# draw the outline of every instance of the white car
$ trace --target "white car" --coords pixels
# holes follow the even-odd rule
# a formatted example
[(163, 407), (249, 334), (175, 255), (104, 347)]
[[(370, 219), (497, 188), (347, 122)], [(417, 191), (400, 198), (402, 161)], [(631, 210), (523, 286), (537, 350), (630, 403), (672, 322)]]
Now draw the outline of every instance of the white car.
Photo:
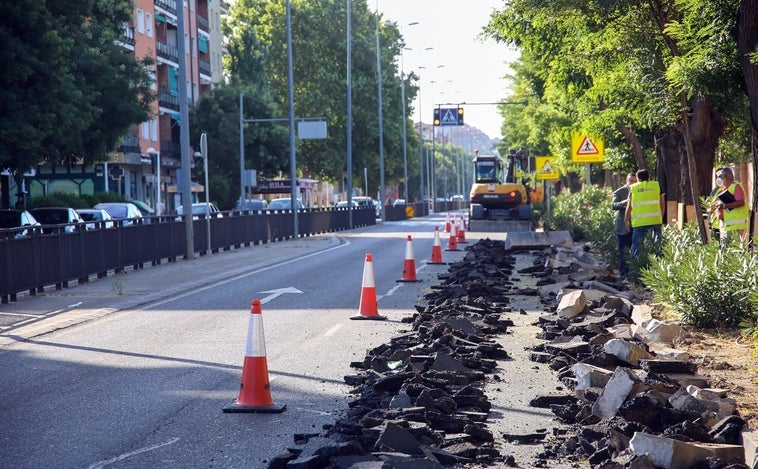
[[(291, 198), (275, 198), (268, 202), (267, 210), (271, 211), (274, 210), (292, 210), (292, 205)], [(298, 199), (297, 202), (297, 209), (299, 210), (305, 208), (303, 202)]]
[[(222, 218), (223, 215), (219, 209), (212, 203), (192, 203), (192, 209), (193, 219), (198, 220), (202, 214), (205, 217), (210, 216), (214, 218)], [(180, 217), (183, 215), (184, 211), (183, 205), (178, 205), (176, 209), (176, 214)]]
[(139, 222), (142, 218), (142, 213), (134, 204), (127, 202), (115, 202), (113, 203), (99, 203), (92, 208), (97, 209), (102, 209), (109, 213), (113, 220), (123, 220), (123, 226), (127, 226)]
[(112, 228), (114, 224), (113, 220), (109, 213), (103, 209), (77, 209), (76, 211), (85, 222), (87, 222), (85, 226), (87, 230), (93, 230), (99, 227), (97, 222), (103, 222), (99, 225), (105, 228)]

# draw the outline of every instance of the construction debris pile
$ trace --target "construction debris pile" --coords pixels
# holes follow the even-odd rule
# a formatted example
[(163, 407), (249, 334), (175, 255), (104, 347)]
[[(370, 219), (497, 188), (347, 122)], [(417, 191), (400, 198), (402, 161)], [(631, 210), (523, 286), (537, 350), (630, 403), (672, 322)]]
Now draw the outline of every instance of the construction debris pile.
[(531, 350), (531, 360), (548, 365), (571, 393), (535, 397), (530, 405), (550, 409), (556, 417), (556, 426), (543, 441), (544, 449), (535, 456), (534, 467), (551, 467), (554, 460), (576, 460), (601, 468), (747, 468), (744, 455), (756, 453), (754, 432), (743, 431), (744, 422), (736, 414), (735, 402), (722, 390), (709, 388), (707, 377), (699, 375), (685, 352), (674, 349), (673, 339), (684, 332), (678, 325), (652, 319), (647, 308), (634, 304), (631, 297), (584, 248), (553, 248), (534, 252), (534, 267), (519, 270), (519, 274), (539, 277), (536, 288), (516, 288), (510, 280), (515, 271), (514, 255), (505, 251), (503, 242), (483, 240), (468, 248), (465, 258), (453, 265), (409, 320), (413, 329), (368, 352), (363, 361), (350, 364), (360, 372), (344, 378), (358, 397), (350, 403), (348, 413), (320, 434), (295, 436), (302, 445), (272, 459), (268, 468), (412, 467), (416, 468), (516, 466), (520, 462), (498, 450), (508, 435), (494, 435), (486, 425), (491, 404), (483, 390), (485, 380), (497, 380), (497, 361), (510, 358), (507, 351), (493, 339), (504, 336), (513, 323), (508, 317), (510, 297), (517, 294), (539, 296), (547, 313), (539, 318), (544, 342)]
[[(546, 444), (546, 457), (588, 460), (591, 466), (605, 469), (630, 467), (639, 468), (746, 468), (744, 461), (755, 457), (755, 446), (746, 451), (741, 444), (744, 422), (736, 413), (736, 401), (728, 396), (726, 390), (709, 388), (708, 376), (698, 375), (686, 352), (674, 348), (675, 339), (686, 333), (678, 324), (663, 322), (652, 318), (647, 307), (633, 304), (629, 294), (614, 288), (604, 269), (580, 248), (572, 250), (552, 248), (544, 251), (529, 271), (540, 277), (538, 293), (551, 314), (540, 317), (541, 338), (548, 341), (534, 348), (530, 358), (534, 361), (548, 364), (573, 394), (565, 396), (546, 396), (533, 402), (535, 406), (548, 407), (561, 422), (573, 425), (568, 431), (556, 432), (559, 436)], [(755, 442), (755, 432), (744, 431), (744, 437)]]
[(441, 284), (425, 297), (425, 305), (416, 307), (417, 311), (412, 318), (412, 331), (394, 338), (391, 342), (370, 350), (364, 360), (350, 364), (361, 372), (344, 378), (359, 397), (350, 403), (348, 414), (326, 431), (335, 444), (325, 445), (321, 441), (315, 450), (291, 451), (271, 461), (269, 467), (347, 467), (362, 462), (376, 461), (379, 465), (362, 467), (417, 467), (429, 468), (459, 465), (474, 462), (485, 463), (501, 457), (494, 445), (495, 437), (485, 426), (491, 404), (482, 389), (484, 380), (497, 368), (497, 361), (508, 358), (508, 352), (491, 339), (505, 333), (512, 322), (500, 316), (511, 311), (507, 304), (511, 288), (507, 280), (515, 267), (513, 258), (505, 254), (502, 242), (481, 241), (443, 275)]

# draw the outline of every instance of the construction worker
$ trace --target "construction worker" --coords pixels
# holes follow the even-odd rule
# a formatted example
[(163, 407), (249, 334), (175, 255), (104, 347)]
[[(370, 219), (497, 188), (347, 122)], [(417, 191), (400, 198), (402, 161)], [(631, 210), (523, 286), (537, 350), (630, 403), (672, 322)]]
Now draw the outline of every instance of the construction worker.
[(655, 242), (659, 242), (661, 238), (661, 230), (665, 205), (665, 195), (657, 181), (650, 181), (650, 176), (648, 170), (642, 169), (636, 172), (638, 182), (630, 185), (630, 195), (625, 212), (625, 222), (627, 229), (632, 229), (632, 242), (630, 251), (631, 257), (637, 257), (639, 253), (639, 246), (647, 233), (651, 233)]
[(623, 276), (628, 273), (628, 268), (626, 260), (627, 256), (627, 250), (631, 247), (632, 237), (632, 233), (626, 225), (625, 220), (625, 212), (628, 202), (631, 185), (637, 182), (636, 174), (631, 172), (627, 175), (625, 184), (613, 192), (612, 208), (616, 213), (614, 223), (614, 233), (616, 234), (619, 260), (619, 274)]
[[(722, 168), (720, 174), (720, 178), (717, 177), (716, 182), (722, 189), (714, 202), (716, 212), (720, 221), (719, 227), (721, 243), (726, 244), (732, 241), (738, 240), (744, 243), (746, 240), (746, 236), (748, 225), (748, 208), (745, 202), (745, 192), (740, 182), (736, 181), (733, 172), (731, 168)], [(732, 196), (721, 196), (726, 192)]]

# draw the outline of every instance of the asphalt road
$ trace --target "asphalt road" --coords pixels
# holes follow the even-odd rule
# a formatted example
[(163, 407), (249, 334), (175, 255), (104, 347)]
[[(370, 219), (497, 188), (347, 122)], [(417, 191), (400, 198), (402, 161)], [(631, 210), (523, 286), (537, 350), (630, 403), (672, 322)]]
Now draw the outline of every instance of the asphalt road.
[[(445, 218), (438, 215), (322, 236), (251, 247), (144, 269), (1, 305), (0, 367), (0, 467), (28, 468), (265, 467), (268, 459), (293, 445), (293, 434), (316, 433), (344, 412), (351, 397), (342, 377), (355, 373), (348, 363), (363, 359), (367, 350), (380, 345), (410, 326), (399, 321), (413, 314), (416, 302), (448, 267), (426, 264), (431, 254), (435, 226), (444, 227)], [(281, 414), (228, 414), (221, 411), (238, 397), (251, 299), (262, 300), (266, 355), (273, 402), (288, 406)], [(520, 410), (529, 394), (554, 388), (549, 372), (524, 363), (504, 372), (506, 381), (492, 389), (501, 394), (493, 408), (501, 426), (526, 433), (549, 424), (550, 416), (542, 411)], [(366, 253), (372, 254), (379, 313), (388, 319), (384, 321), (354, 321), (349, 318), (357, 315)], [(401, 283), (409, 234), (411, 238), (418, 283)], [(447, 235), (441, 234), (444, 261), (461, 260), (465, 251), (447, 252)], [(498, 234), (466, 233), (469, 242)], [(533, 340), (526, 327), (518, 348)], [(532, 449), (512, 448), (526, 458)]]

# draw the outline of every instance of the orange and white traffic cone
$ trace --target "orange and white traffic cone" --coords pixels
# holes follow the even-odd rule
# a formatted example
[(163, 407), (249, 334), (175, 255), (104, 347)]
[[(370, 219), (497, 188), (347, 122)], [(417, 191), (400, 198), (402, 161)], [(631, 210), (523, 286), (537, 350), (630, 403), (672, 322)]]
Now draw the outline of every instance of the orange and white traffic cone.
[(459, 218), (459, 223), (456, 236), (457, 236), (457, 242), (460, 243), (467, 243), (465, 236), (465, 223), (464, 218), (461, 214), (460, 220)]
[(449, 212), (446, 212), (445, 233), (450, 233), (451, 229), (450, 217)]
[(450, 233), (448, 241), (448, 246), (445, 251), (459, 251), (459, 249), (457, 243), (457, 227), (454, 225), (452, 226), (453, 232)]
[(404, 263), (402, 277), (398, 282), (419, 282), (420, 280), (416, 278), (415, 262), (413, 249), (412, 244), (412, 238), (410, 234), (407, 238)]
[(428, 264), (447, 264), (442, 260), (441, 244), (439, 234), (439, 227), (435, 226), (434, 240), (433, 242), (431, 258)]
[(253, 300), (248, 325), (248, 334), (239, 395), (235, 403), (222, 410), (227, 413), (279, 413), (285, 411), (286, 405), (277, 405), (272, 401), (269, 381), (260, 300)]
[(365, 259), (359, 309), (359, 315), (351, 317), (350, 319), (357, 320), (365, 319), (374, 320), (383, 320), (387, 318), (378, 314), (378, 309), (372, 259), (372, 255), (367, 252)]

